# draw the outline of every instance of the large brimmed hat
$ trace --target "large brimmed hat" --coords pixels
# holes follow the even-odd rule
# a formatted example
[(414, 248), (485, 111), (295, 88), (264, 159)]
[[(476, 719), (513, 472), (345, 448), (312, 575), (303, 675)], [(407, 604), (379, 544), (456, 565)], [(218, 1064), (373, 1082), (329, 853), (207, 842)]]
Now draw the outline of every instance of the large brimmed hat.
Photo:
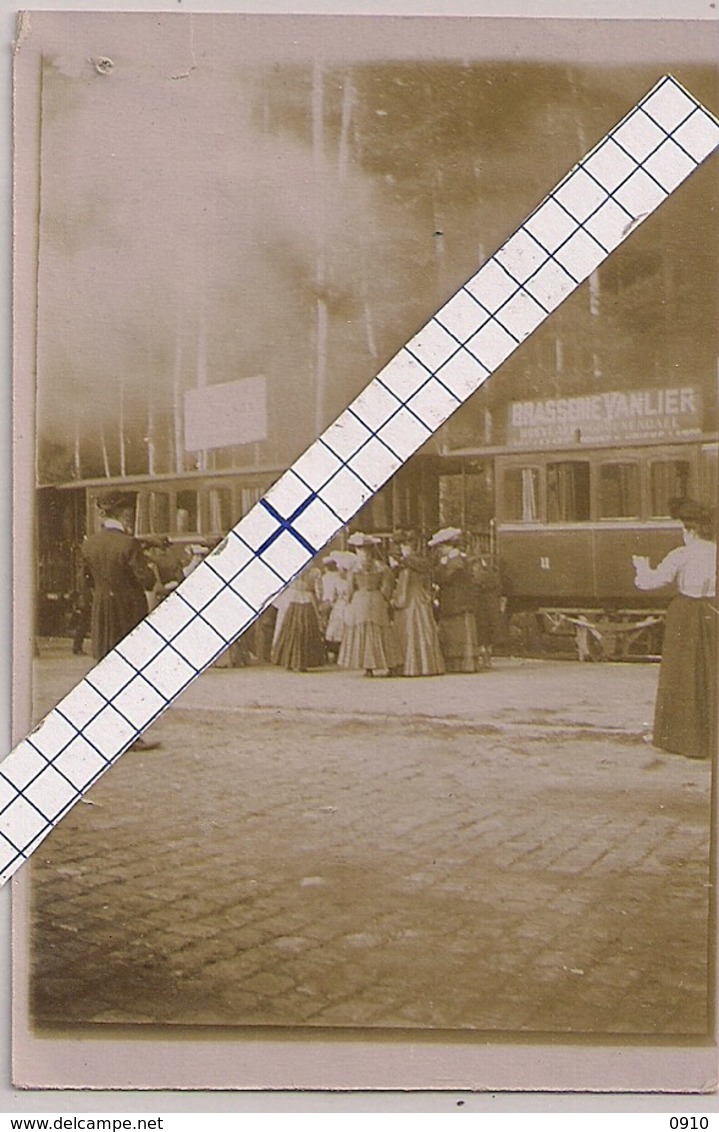
[(116, 511), (125, 508), (134, 508), (136, 500), (135, 495), (131, 493), (114, 490), (109, 490), (98, 495), (96, 499), (96, 504), (102, 511)]
[(436, 532), (428, 542), (428, 546), (431, 548), (455, 541), (462, 537), (462, 532), (459, 528), (451, 527), (447, 527)]
[(355, 532), (347, 539), (348, 545), (355, 547), (366, 547), (379, 545), (381, 540), (377, 537), (365, 534), (361, 532)]
[(357, 564), (358, 560), (356, 555), (352, 552), (348, 551), (337, 551), (326, 557), (325, 561), (333, 561), (339, 569), (350, 569)]

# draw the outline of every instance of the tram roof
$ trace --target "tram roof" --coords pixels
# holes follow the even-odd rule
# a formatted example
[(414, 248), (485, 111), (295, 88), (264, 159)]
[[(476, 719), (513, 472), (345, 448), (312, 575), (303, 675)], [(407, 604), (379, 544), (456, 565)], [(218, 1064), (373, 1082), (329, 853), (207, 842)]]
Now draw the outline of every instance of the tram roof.
[[(418, 452), (412, 459), (419, 457), (436, 464), (447, 465), (453, 461), (467, 459), (484, 460), (498, 456), (532, 456), (536, 458), (543, 455), (580, 453), (589, 454), (596, 451), (631, 451), (635, 449), (666, 448), (696, 444), (708, 445), (719, 443), (719, 431), (691, 437), (662, 442), (643, 440), (621, 445), (614, 442), (594, 443), (583, 445), (571, 444), (544, 448), (511, 446), (476, 446), (445, 450), (439, 453)], [(38, 490), (81, 490), (85, 489), (140, 486), (150, 484), (161, 486), (181, 482), (196, 482), (226, 480), (242, 478), (248, 481), (282, 475), (287, 468), (272, 465), (162, 473), (156, 474), (142, 473), (124, 476), (88, 478), (35, 485)]]

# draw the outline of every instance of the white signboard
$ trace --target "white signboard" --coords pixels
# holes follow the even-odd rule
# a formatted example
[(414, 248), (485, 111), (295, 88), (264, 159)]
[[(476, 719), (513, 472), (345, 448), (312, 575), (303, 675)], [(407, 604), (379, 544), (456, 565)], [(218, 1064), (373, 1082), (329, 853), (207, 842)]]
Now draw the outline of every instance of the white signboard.
[(190, 390), (185, 394), (184, 413), (185, 426), (184, 441), (186, 451), (191, 452), (246, 444), (264, 440), (267, 435), (267, 408), (266, 379), (261, 375), (231, 382), (212, 384)]

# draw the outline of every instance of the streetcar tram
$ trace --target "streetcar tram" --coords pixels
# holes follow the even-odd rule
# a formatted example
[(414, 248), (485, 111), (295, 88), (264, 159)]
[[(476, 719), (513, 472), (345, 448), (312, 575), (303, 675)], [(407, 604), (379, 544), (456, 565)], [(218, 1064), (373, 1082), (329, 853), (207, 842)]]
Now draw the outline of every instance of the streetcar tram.
[(688, 496), (715, 507), (719, 472), (717, 434), (703, 431), (701, 389), (690, 387), (620, 392), (509, 405), (505, 447), (493, 453), (494, 498), (493, 545), (511, 612), (536, 614), (541, 631), (569, 635), (583, 629), (590, 655), (625, 659), (634, 655), (657, 655), (660, 650), (663, 616), (670, 594), (636, 590), (631, 555), (647, 556), (655, 564), (680, 542), (681, 527), (671, 516), (671, 501)]
[(496, 537), (498, 554), (506, 561), (517, 604), (529, 608), (549, 602), (611, 606), (653, 600), (652, 595), (636, 592), (631, 557), (635, 554), (658, 560), (677, 544), (678, 524), (670, 518), (671, 501), (679, 497), (711, 498), (717, 463), (717, 441), (672, 446), (513, 454), (496, 457), (497, 497)]
[(712, 504), (716, 497), (717, 441), (709, 438), (692, 444), (513, 454), (496, 457), (497, 496), (496, 549), (512, 611), (537, 613), (540, 631), (576, 636), (583, 629), (589, 659), (655, 656), (660, 654), (663, 617), (670, 593), (642, 592), (635, 588), (632, 555), (648, 556), (654, 565), (681, 541), (680, 526), (670, 515), (672, 499), (689, 496)]
[[(632, 554), (648, 555), (654, 564), (680, 542), (680, 526), (670, 516), (671, 499), (688, 496), (715, 506), (717, 495), (719, 436), (705, 429), (700, 388), (690, 387), (598, 394), (508, 404), (502, 444), (459, 449), (433, 447), (418, 454), (372, 499), (338, 540), (339, 546), (353, 528), (377, 534), (388, 544), (395, 529), (413, 528), (428, 537), (439, 525), (458, 525), (466, 532), (469, 550), (494, 557), (511, 617), (534, 617), (541, 633), (573, 639), (578, 628), (588, 628), (594, 658), (657, 655), (660, 650), (663, 613), (671, 594), (639, 592), (635, 587)], [(112, 486), (135, 494), (137, 537), (164, 537), (182, 545), (219, 540), (261, 497), (284, 470), (268, 467), (249, 470), (196, 471), (183, 474), (100, 479), (39, 489), (38, 511), (39, 587), (39, 633), (57, 632), (67, 594), (80, 586), (82, 537), (97, 527), (97, 496)]]

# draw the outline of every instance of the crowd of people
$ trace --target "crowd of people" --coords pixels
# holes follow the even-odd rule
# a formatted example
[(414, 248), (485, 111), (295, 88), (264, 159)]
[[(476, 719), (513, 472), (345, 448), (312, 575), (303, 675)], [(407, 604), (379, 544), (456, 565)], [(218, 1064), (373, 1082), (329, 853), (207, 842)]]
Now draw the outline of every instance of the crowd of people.
[[(447, 526), (425, 541), (414, 531), (397, 531), (389, 544), (370, 534), (354, 533), (347, 540), (347, 547), (314, 559), (259, 617), (252, 634), (254, 658), (302, 673), (332, 664), (373, 677), (412, 677), (475, 672), (490, 668), (494, 646), (505, 639), (504, 606), (498, 569), (492, 557), (470, 552), (462, 530)], [(673, 588), (675, 594), (667, 612), (652, 741), (659, 748), (690, 757), (709, 757), (716, 748), (717, 680), (716, 539), (713, 513), (690, 499), (675, 500), (673, 515), (682, 525), (683, 543), (654, 568), (644, 556), (633, 557), (637, 587), (642, 590)], [(73, 650), (80, 653), (84, 636), (90, 633), (94, 658), (101, 659), (193, 571), (210, 549), (209, 544), (181, 547), (161, 537), (140, 542), (132, 533), (134, 499), (118, 491), (100, 497), (101, 527), (83, 543), (88, 598), (82, 602), (74, 637)], [(249, 635), (245, 633), (218, 663), (229, 667), (249, 662)]]
[(349, 536), (347, 550), (334, 552), (311, 564), (274, 603), (276, 613), (271, 654), (272, 662), (300, 672), (334, 662), (341, 668), (363, 671), (367, 676), (432, 676), (450, 672), (476, 672), (491, 666), (492, 649), (502, 636), (502, 603), (498, 573), (489, 557), (470, 555), (465, 548), (463, 534), (458, 528), (444, 528), (434, 535), (425, 548), (415, 531), (398, 531), (384, 554), (380, 538), (358, 532)]
[[(251, 640), (254, 657), (297, 672), (333, 665), (373, 676), (429, 676), (452, 672), (476, 672), (490, 667), (493, 648), (504, 636), (499, 574), (490, 556), (469, 553), (461, 530), (446, 526), (426, 542), (415, 531), (397, 531), (388, 544), (373, 535), (356, 532), (347, 538), (347, 548), (318, 557), (279, 595), (257, 622)], [(101, 659), (193, 571), (210, 549), (209, 543), (183, 546), (161, 537), (137, 538), (133, 535), (133, 496), (120, 492), (109, 492), (99, 498), (100, 528), (86, 539), (82, 548), (86, 585), (76, 604), (73, 651), (81, 653), (86, 635), (91, 637), (93, 657)], [(250, 660), (250, 638), (246, 635), (230, 648), (219, 664), (239, 667)]]

